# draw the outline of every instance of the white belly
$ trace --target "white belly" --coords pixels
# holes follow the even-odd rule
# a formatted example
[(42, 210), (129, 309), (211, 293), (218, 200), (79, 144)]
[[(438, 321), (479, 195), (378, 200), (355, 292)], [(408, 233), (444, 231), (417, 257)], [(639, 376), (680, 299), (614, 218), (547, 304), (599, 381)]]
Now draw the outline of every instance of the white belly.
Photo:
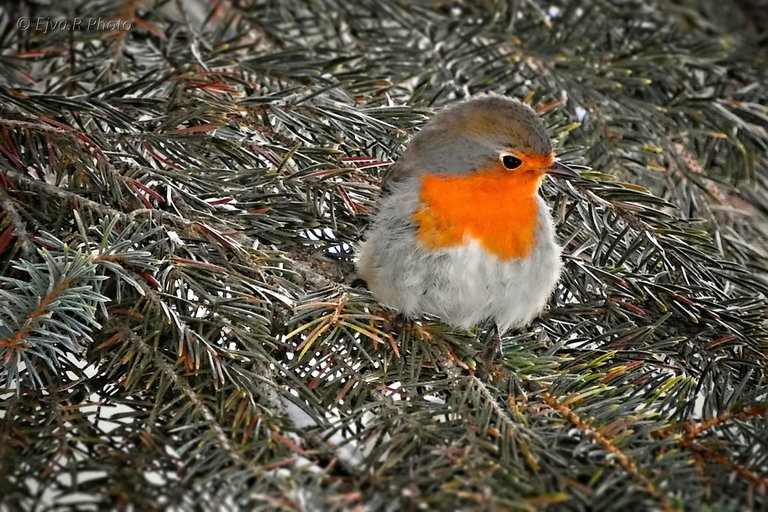
[(423, 281), (424, 293), (415, 295), (416, 300), (408, 301), (406, 309), (417, 315), (420, 311), (440, 316), (446, 323), (467, 329), (488, 319), (494, 320), (502, 331), (513, 327), (527, 324), (543, 309), (558, 280), (560, 271), (559, 248), (552, 243), (549, 251), (536, 251), (528, 257), (520, 260), (502, 261), (485, 251), (477, 241), (470, 241), (463, 246), (447, 249), (445, 258), (440, 263), (441, 269), (434, 269), (444, 276), (429, 287), (429, 281)]

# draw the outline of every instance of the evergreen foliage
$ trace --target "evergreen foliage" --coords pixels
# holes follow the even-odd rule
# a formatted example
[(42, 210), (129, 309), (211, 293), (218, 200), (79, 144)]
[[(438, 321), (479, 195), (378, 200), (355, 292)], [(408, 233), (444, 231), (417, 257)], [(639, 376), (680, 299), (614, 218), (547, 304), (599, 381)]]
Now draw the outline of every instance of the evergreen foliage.
[[(177, 510), (765, 510), (768, 506), (768, 336), (766, 322), (768, 199), (768, 99), (766, 37), (739, 8), (768, 9), (765, 2), (698, 0), (499, 0), (412, 2), (401, 0), (29, 1), (8, 3), (0, 13), (0, 507), (10, 510), (162, 509)], [(434, 109), (486, 90), (521, 98), (537, 108), (555, 138), (558, 157), (581, 168), (581, 179), (544, 185), (564, 250), (565, 272), (548, 310), (529, 327), (503, 337), (502, 354), (487, 376), (475, 371), (489, 330), (451, 331), (436, 318), (401, 326), (354, 281), (353, 255), (376, 203), (379, 181), (412, 132), (422, 126)]]

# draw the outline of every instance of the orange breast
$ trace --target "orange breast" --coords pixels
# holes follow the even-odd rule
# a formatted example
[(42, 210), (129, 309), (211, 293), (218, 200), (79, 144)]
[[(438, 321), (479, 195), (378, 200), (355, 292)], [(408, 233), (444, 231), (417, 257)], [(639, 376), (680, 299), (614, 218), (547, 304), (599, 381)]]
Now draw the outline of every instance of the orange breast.
[(495, 168), (463, 176), (446, 176), (427, 174), (422, 177), (420, 195), (421, 205), (412, 216), (418, 226), (417, 238), (425, 247), (440, 248), (462, 245), (468, 236), (480, 242), (483, 247), (503, 260), (526, 257), (535, 244), (535, 231), (538, 215), (536, 195), (543, 173), (535, 170), (508, 171), (502, 168)]

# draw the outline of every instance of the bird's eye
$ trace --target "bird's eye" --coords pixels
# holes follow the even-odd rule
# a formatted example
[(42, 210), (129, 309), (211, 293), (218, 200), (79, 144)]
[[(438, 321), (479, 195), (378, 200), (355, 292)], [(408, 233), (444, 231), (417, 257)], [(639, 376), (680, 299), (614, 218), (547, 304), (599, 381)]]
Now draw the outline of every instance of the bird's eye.
[(503, 155), (502, 162), (505, 168), (512, 170), (518, 168), (523, 162), (518, 158), (514, 156), (510, 155)]

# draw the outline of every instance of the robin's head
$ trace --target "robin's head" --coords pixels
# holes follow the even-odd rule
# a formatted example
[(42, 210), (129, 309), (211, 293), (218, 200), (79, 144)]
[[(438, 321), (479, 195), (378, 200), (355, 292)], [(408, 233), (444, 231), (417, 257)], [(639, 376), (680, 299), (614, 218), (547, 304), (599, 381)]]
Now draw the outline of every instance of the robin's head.
[(555, 162), (551, 142), (544, 126), (534, 110), (517, 100), (493, 94), (478, 96), (441, 111), (414, 137), (402, 159), (402, 163), (410, 172), (460, 176), (478, 172), (483, 173), (493, 172), (508, 175), (510, 179), (537, 185), (546, 173), (564, 175), (575, 173), (561, 164)]

